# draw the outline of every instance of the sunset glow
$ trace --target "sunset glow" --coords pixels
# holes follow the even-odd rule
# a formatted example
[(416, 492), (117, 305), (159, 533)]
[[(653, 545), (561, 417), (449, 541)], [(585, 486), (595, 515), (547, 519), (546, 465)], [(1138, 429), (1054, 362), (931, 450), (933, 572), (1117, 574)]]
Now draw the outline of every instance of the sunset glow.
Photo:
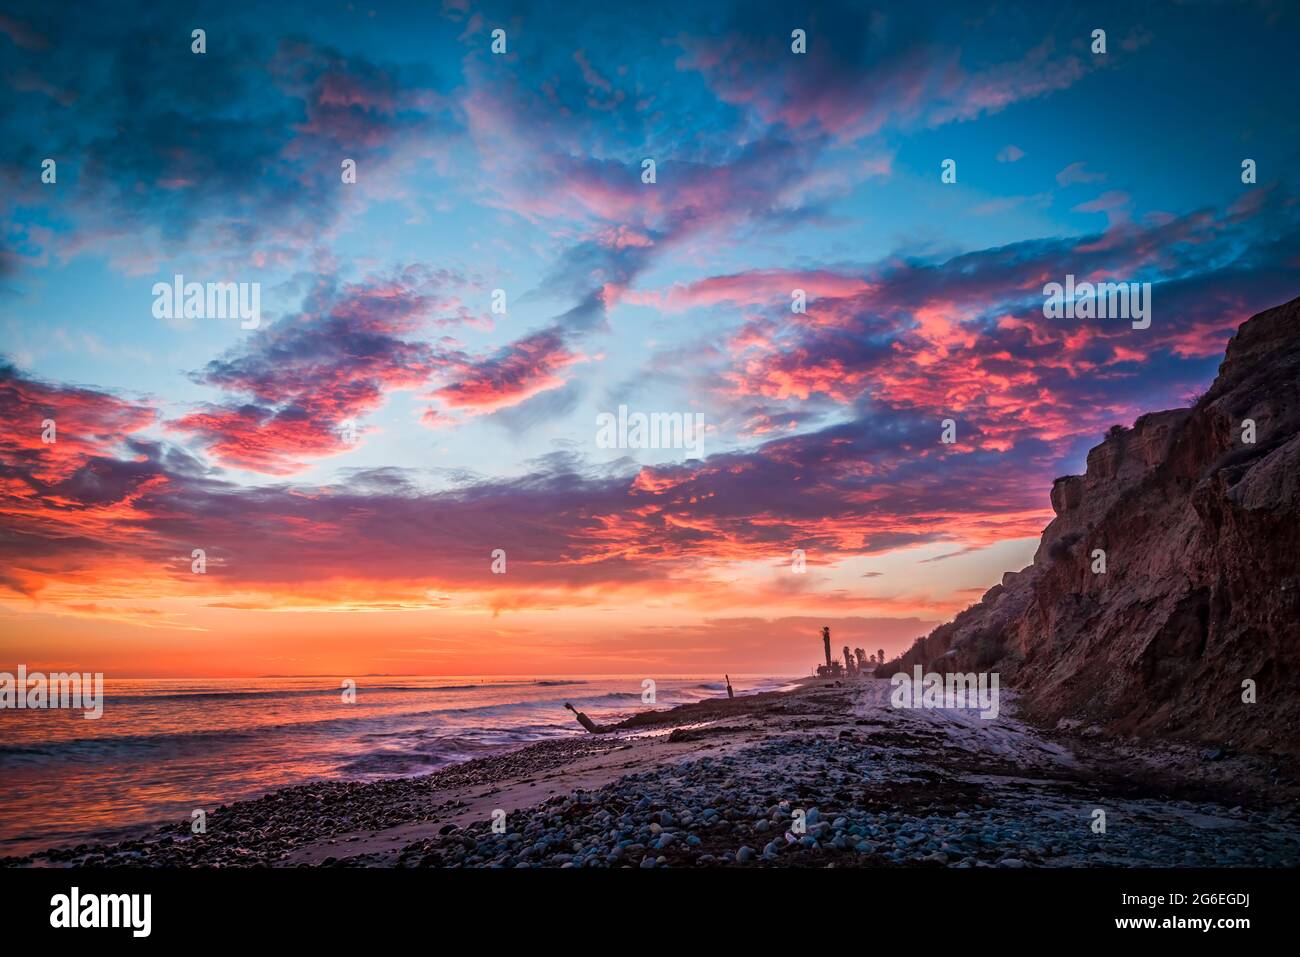
[[(1090, 56), (1083, 12), (994, 11), (982, 32), (1006, 42), (969, 48), (961, 16), (930, 23), (923, 9), (875, 14), (857, 5), (808, 17), (817, 56), (791, 57), (785, 13), (757, 5), (742, 18), (674, 10), (577, 29), (566, 18), (450, 2), (368, 12), (350, 5), (216, 13), (204, 20), (211, 46), (195, 66), (188, 18), (158, 5), (124, 17), (97, 10), (56, 25), (40, 5), (0, 20), (9, 108), (2, 119), (5, 236), (0, 251), (0, 659), (128, 677), (181, 675), (808, 672), (822, 627), (895, 654), (1032, 558), (1056, 476), (1076, 471), (1109, 426), (1185, 403), (1211, 380), (1231, 332), (1249, 315), (1296, 293), (1295, 125), (1258, 141), (1253, 102), (1282, 98), (1293, 83), (1267, 74), (1294, 52), (1209, 44), (1220, 8), (1158, 9), (1114, 23), (1107, 58)], [(1068, 274), (1153, 284), (1154, 323), (1044, 319), (1043, 286)], [(618, 407), (704, 415), (703, 458), (672, 449), (600, 449), (595, 422)], [(152, 288), (175, 277), (260, 284), (262, 320), (154, 317)], [(487, 37), (499, 19), (512, 27), (510, 52), (494, 56)], [(1164, 109), (1158, 74), (1200, 112)], [(1213, 143), (1184, 147), (1187, 125), (1218, 129)], [(1242, 156), (1259, 162), (1259, 183), (1242, 185)], [(1132, 136), (1085, 136), (1097, 119)], [(42, 158), (57, 160), (57, 183), (41, 182)], [(939, 179), (946, 157), (958, 161), (956, 185)], [(355, 161), (356, 183), (340, 181), (342, 161)], [(939, 442), (949, 418), (958, 441)]]

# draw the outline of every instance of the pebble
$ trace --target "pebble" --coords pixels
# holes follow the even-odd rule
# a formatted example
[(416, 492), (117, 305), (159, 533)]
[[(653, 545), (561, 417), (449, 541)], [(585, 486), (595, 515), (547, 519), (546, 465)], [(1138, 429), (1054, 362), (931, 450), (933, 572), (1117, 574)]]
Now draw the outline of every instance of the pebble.
[[(531, 746), (508, 755), (471, 761), (424, 777), (367, 783), (319, 781), (209, 811), (209, 833), (194, 837), (186, 820), (143, 840), (81, 845), (0, 861), (0, 865), (31, 864), (240, 867), (290, 864), (293, 848), (335, 840), (355, 855), (348, 837), (428, 820), (430, 837), (416, 840), (375, 861), (404, 867), (662, 867), (859, 865), (884, 861), (960, 868), (1066, 866), (1121, 862), (1145, 867), (1192, 866), (1294, 867), (1300, 865), (1300, 820), (1292, 807), (1245, 807), (1164, 799), (1160, 794), (1098, 797), (1099, 783), (1084, 792), (1063, 791), (1060, 782), (997, 784), (971, 754), (969, 769), (951, 751), (873, 744), (870, 730), (855, 737), (779, 734), (725, 754), (645, 770), (590, 791), (540, 798), (537, 805), (509, 812), (506, 835), (492, 834), (490, 820), (465, 821), (462, 801), (439, 800), (439, 788), (510, 781), (609, 746), (587, 738)], [(1110, 805), (1125, 824), (1123, 836), (1092, 834), (1085, 808)], [(956, 779), (974, 769), (994, 782), (945, 789), (944, 778)], [(1184, 812), (1219, 818), (1226, 827), (1188, 829)], [(366, 856), (342, 857), (334, 849), (323, 866), (356, 866), (372, 862)], [(807, 833), (792, 832), (802, 808)]]

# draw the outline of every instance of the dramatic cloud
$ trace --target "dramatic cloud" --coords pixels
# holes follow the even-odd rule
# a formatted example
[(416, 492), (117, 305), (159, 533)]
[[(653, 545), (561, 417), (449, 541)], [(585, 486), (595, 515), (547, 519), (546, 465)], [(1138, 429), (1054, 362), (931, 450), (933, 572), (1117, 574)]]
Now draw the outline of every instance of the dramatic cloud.
[(46, 482), (69, 480), (89, 459), (113, 452), (127, 435), (151, 426), (157, 416), (154, 410), (96, 390), (52, 385), (25, 376), (11, 363), (0, 357), (0, 420), (7, 424), (0, 434), (0, 457), (8, 467), (25, 470), (35, 479)]
[[(358, 208), (380, 170), (413, 154), (430, 155), (451, 123), (430, 71), (381, 65), (298, 38), (269, 39), (265, 32), (232, 18), (206, 20), (210, 39), (204, 55), (190, 53), (191, 15), (148, 4), (125, 4), (112, 18), (71, 16), (49, 5), (32, 4), (4, 22), (17, 47), (7, 77), (13, 107), (0, 122), (0, 139), (6, 142), (0, 174), (15, 202), (30, 204), (24, 215), (36, 220), (52, 217), (75, 227), (75, 235), (53, 246), (61, 257), (87, 250), (107, 254), (132, 271), (146, 271), (180, 250), (227, 263), (255, 250), (262, 262), (291, 259), (331, 228), (344, 207)], [(42, 156), (59, 162), (58, 190), (43, 189), (30, 172)], [(359, 189), (344, 190), (339, 173), (343, 157), (353, 159), (362, 171)]]
[(722, 36), (682, 37), (683, 66), (701, 71), (724, 101), (753, 110), (766, 123), (784, 128), (803, 138), (829, 137), (852, 142), (878, 133), (890, 124), (908, 127), (935, 126), (998, 112), (1011, 104), (1068, 88), (1096, 66), (1076, 54), (1059, 52), (1051, 39), (1043, 40), (1013, 59), (970, 66), (963, 63), (960, 34), (941, 35), (937, 21), (918, 10), (881, 10), (850, 3), (826, 3), (798, 18), (808, 37), (808, 55), (792, 54), (789, 13), (777, 5), (739, 6), (727, 17)]
[[(1155, 403), (1179, 405), (1212, 368), (1233, 330), (1252, 313), (1284, 298), (1294, 287), (1294, 250), (1300, 229), (1288, 203), (1265, 215), (1254, 205), (1216, 215), (1202, 211), (1138, 226), (1122, 220), (1105, 233), (1076, 239), (1027, 242), (935, 262), (890, 262), (828, 282), (823, 273), (783, 277), (775, 284), (766, 273), (713, 277), (664, 294), (667, 303), (706, 305), (730, 297), (726, 290), (769, 290), (769, 308), (756, 313), (733, 335), (730, 363), (717, 374), (738, 397), (775, 400), (796, 411), (812, 398), (855, 407), (863, 399), (924, 415), (933, 423), (950, 416), (961, 420), (965, 440), (984, 448), (1007, 451), (1024, 439), (1056, 443), (1062, 454), (1076, 438), (1092, 436), (1114, 421), (1130, 421)], [(1095, 281), (1152, 282), (1152, 327), (1137, 331), (1123, 319), (1050, 320), (1043, 317), (1044, 283), (1063, 282), (1067, 273)], [(792, 315), (779, 289), (803, 285), (831, 293), (812, 300), (806, 315)], [(763, 417), (779, 421), (781, 404)]]
[[(766, 444), (753, 453), (717, 455), (702, 464), (643, 469), (631, 476), (602, 474), (560, 457), (510, 481), (472, 480), (451, 491), (423, 491), (414, 473), (391, 469), (354, 473), (345, 485), (244, 488), (215, 477), (184, 454), (157, 443), (129, 440), (114, 457), (90, 446), (56, 478), (40, 478), (47, 467), (38, 453), (6, 454), (4, 497), (0, 505), (9, 533), (4, 539), (10, 587), (27, 595), (83, 587), (93, 575), (96, 592), (132, 591), (141, 580), (157, 593), (194, 594), (199, 587), (227, 594), (263, 595), (270, 603), (423, 603), (428, 588), (462, 589), (495, 606), (526, 607), (539, 603), (582, 605), (611, 590), (638, 593), (666, 585), (707, 605), (731, 562), (774, 563), (770, 575), (738, 590), (794, 598), (778, 569), (793, 547), (803, 547), (824, 560), (928, 541), (992, 542), (1012, 531), (1029, 534), (1043, 523), (1043, 490), (1028, 479), (1008, 483), (1002, 457), (978, 453), (939, 454), (924, 422), (893, 419), (876, 431), (844, 426)], [(48, 407), (97, 408), (96, 419), (124, 413), (121, 401), (103, 394), (45, 389), (37, 401)], [(510, 581), (484, 577), (479, 559), (503, 542), (510, 542)], [(198, 542), (211, 562), (202, 583), (189, 573), (189, 553)], [(37, 387), (10, 370), (6, 394), (29, 395)]]
[[(394, 618), (447, 644), (446, 668), (466, 663), (464, 623), (492, 621), (518, 650), (543, 635), (549, 655), (590, 663), (801, 662), (817, 652), (780, 650), (825, 620), (855, 643), (879, 629), (891, 652), (1022, 562), (1050, 515), (1049, 489), (1110, 426), (1184, 401), (1211, 381), (1229, 335), (1244, 318), (1300, 292), (1300, 213), (1286, 68), (1295, 13), (1273, 8), (1266, 22), (1214, 4), (1144, 10), (1140, 27), (1119, 4), (1079, 11), (992, 2), (943, 18), (913, 4), (735, 2), (626, 9), (580, 0), (563, 10), (502, 0), (394, 7), (286, 3), (192, 13), (143, 2), (77, 12), (22, 1), (0, 14), (0, 77), (12, 106), (0, 119), (0, 450), (0, 601), (27, 643), (60, 631), (70, 648), (110, 633), (142, 674), (158, 650), (134, 630), (264, 636), (268, 656), (316, 642), (322, 620), (385, 657)], [(148, 309), (150, 283), (182, 273), (192, 281), (260, 281), (262, 325), (155, 319)], [(1151, 323), (1044, 317), (1044, 286), (1068, 280), (1151, 283)], [(620, 406), (705, 416), (704, 449), (601, 447), (593, 423)], [(1232, 30), (1211, 72), (1187, 56), (1189, 38)], [(1111, 22), (1108, 53), (1091, 54), (1091, 29)], [(1149, 76), (1180, 92), (1177, 103), (1152, 93)], [(207, 53), (189, 51), (194, 27), (207, 29)], [(956, 183), (939, 179), (947, 157), (962, 170)], [(508, 31), (508, 51), (491, 51), (495, 28)], [(1241, 177), (1244, 157), (1258, 161), (1258, 182)], [(508, 553), (509, 572), (492, 574), (495, 550)], [(1225, 150), (1193, 148), (1206, 129)], [(42, 182), (44, 159), (57, 161), (57, 181)]]
[(343, 451), (357, 439), (360, 418), (377, 409), (391, 390), (420, 388), (438, 371), (464, 366), (465, 357), (445, 343), (437, 345), (411, 338), (463, 307), (443, 290), (458, 278), (413, 266), (390, 277), (337, 288), (328, 279), (318, 278), (300, 313), (285, 317), (251, 336), (247, 343), (193, 374), (194, 380), (246, 398), (236, 403), (209, 404), (168, 424), (174, 430), (197, 435), (218, 459), (230, 465), (271, 474), (289, 474), (303, 468), (305, 458)]

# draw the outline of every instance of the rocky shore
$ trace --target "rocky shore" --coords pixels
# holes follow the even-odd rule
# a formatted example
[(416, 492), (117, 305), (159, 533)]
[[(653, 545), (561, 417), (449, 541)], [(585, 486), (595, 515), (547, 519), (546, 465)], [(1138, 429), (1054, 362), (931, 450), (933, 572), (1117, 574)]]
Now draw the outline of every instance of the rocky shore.
[(745, 696), (637, 715), (609, 734), (550, 741), (413, 778), (371, 783), (312, 783), (210, 810), (206, 834), (192, 835), (188, 820), (138, 840), (57, 849), (2, 861), (7, 866), (206, 867), (257, 866), (499, 867), (920, 866), (924, 867), (1169, 866), (1300, 866), (1300, 791), (1288, 760), (1102, 738), (1083, 728), (1043, 730), (1017, 719), (1013, 701), (992, 721), (961, 709), (905, 710), (890, 707), (887, 681), (871, 679), (844, 684), (812, 683), (796, 691)]

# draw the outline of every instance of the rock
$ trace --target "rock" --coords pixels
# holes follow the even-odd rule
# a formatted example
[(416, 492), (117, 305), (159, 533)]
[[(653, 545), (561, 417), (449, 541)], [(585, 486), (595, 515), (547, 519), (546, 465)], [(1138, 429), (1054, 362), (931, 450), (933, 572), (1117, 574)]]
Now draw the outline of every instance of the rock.
[[(1300, 526), (1300, 298), (1255, 315), (1236, 329), (1214, 383), (1193, 407), (1143, 414), (1131, 428), (1115, 430), (1089, 452), (1085, 474), (1057, 479), (1050, 496), (1056, 516), (1044, 531), (1032, 565), (1005, 576), (1001, 586), (917, 643), (897, 664), (906, 672), (916, 664), (946, 672), (999, 671), (1003, 686), (1016, 685), (1026, 714), (1050, 726), (1064, 719), (1099, 733), (1186, 738), (1223, 744), (1204, 753), (1207, 761), (1219, 761), (1232, 748), (1300, 754), (1300, 696), (1262, 693), (1250, 707), (1232, 706), (1244, 676), (1300, 672), (1300, 642), (1281, 640), (1280, 630), (1300, 619), (1300, 576), (1296, 568), (1295, 529)], [(1241, 442), (1241, 422), (1248, 417), (1260, 424), (1255, 445)], [(1094, 549), (1107, 551), (1106, 573), (1091, 572)], [(1206, 688), (1224, 689), (1222, 706), (1206, 707)]]

